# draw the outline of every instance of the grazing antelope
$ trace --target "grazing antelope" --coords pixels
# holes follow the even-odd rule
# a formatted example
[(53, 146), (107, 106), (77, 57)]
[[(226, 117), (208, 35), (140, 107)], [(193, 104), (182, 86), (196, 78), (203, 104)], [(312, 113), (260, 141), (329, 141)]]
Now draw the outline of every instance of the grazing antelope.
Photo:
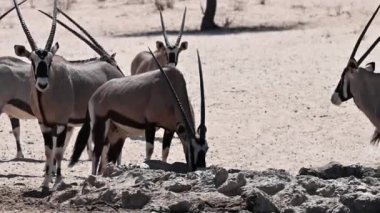
[(331, 98), (331, 102), (335, 105), (339, 105), (343, 102), (350, 100), (352, 98), (357, 106), (368, 118), (375, 127), (376, 129), (371, 140), (371, 144), (378, 144), (380, 140), (380, 102), (379, 98), (380, 92), (380, 74), (374, 73), (375, 67), (375, 62), (368, 63), (365, 67), (360, 67), (360, 65), (380, 41), (380, 37), (374, 42), (358, 61), (355, 58), (356, 52), (366, 32), (377, 13), (380, 7), (379, 5), (359, 37), (352, 52), (347, 65), (344, 69), (339, 82)]
[[(164, 22), (161, 10), (160, 11), (160, 17), (162, 29), (163, 36), (165, 41), (165, 45), (160, 41), (156, 41), (156, 46), (157, 50), (153, 53), (161, 66), (176, 66), (178, 62), (178, 58), (181, 51), (188, 49), (188, 44), (187, 40), (181, 43), (181, 40), (184, 28), (186, 16), (186, 8), (185, 8), (182, 20), (181, 28), (178, 36), (175, 45), (172, 45), (169, 41), (166, 31)], [(139, 74), (159, 69), (155, 61), (150, 53), (146, 51), (142, 51), (132, 60), (131, 67), (131, 75)], [(167, 160), (170, 148), (171, 142), (173, 138), (174, 132), (165, 130), (162, 142), (162, 161), (167, 162)], [(154, 143), (155, 135), (150, 138), (146, 138), (146, 160), (150, 160), (153, 153), (154, 147)]]
[[(192, 171), (206, 166), (205, 158), (208, 147), (206, 139), (205, 113), (204, 92), (201, 61), (198, 53), (199, 74), (200, 78), (201, 104), (201, 121), (196, 133), (195, 124), (189, 102), (185, 80), (181, 72), (177, 68), (170, 66), (163, 69), (160, 65), (152, 52), (151, 52), (160, 70), (148, 72), (138, 75), (129, 76), (122, 78), (110, 80), (97, 89), (90, 99), (88, 108), (90, 119), (90, 125), (83, 125), (82, 128), (90, 128), (91, 132), (91, 138), (94, 143), (94, 150), (92, 170), (92, 174), (101, 173), (107, 163), (116, 161), (122, 149), (126, 137), (145, 135), (148, 139), (154, 137), (155, 127), (160, 127), (166, 130), (176, 132), (181, 140), (189, 169)], [(81, 148), (74, 151), (70, 164), (73, 165), (77, 162), (85, 146), (87, 139), (77, 137), (75, 148)]]
[[(71, 63), (60, 56), (55, 55), (59, 48), (58, 42), (53, 47), (53, 42), (56, 28), (57, 4), (57, 0), (54, 1), (53, 18), (50, 34), (44, 49), (38, 48), (29, 31), (15, 0), (13, 0), (22, 28), (31, 47), (32, 51), (30, 52), (23, 46), (15, 45), (15, 51), (16, 55), (28, 58), (32, 62), (31, 70), (32, 74), (30, 80), (31, 88), (31, 107), (34, 114), (38, 119), (45, 143), (46, 169), (45, 177), (42, 186), (43, 192), (49, 191), (49, 184), (52, 179), (52, 172), (55, 159), (57, 175), (56, 184), (62, 180), (61, 169), (61, 163), (65, 148), (65, 140), (68, 125), (80, 124), (84, 122), (89, 98), (96, 89), (105, 82), (114, 78), (118, 78), (123, 76), (122, 72), (116, 67), (107, 61), (99, 60), (93, 60), (87, 63)], [(107, 53), (103, 53), (104, 58)]]

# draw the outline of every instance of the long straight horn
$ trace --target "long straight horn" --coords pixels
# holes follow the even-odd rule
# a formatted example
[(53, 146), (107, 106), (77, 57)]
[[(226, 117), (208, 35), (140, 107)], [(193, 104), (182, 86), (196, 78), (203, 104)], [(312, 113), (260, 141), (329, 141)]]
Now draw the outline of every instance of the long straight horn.
[(380, 8), (380, 5), (379, 5), (368, 22), (358, 39), (353, 50), (351, 54), (350, 59), (353, 59), (354, 58), (359, 46), (360, 46), (360, 44), (362, 40), (370, 25), (375, 17), (377, 13)]
[[(0, 20), (10, 13), (12, 11), (15, 9), (15, 6), (13, 7), (7, 11), (2, 15), (0, 16)], [(24, 0), (17, 5), (21, 5), (27, 1), (28, 0)]]
[(360, 65), (365, 59), (372, 51), (380, 41), (380, 37), (378, 37), (375, 41), (370, 47), (363, 55), (358, 61), (358, 65)]
[(21, 13), (16, 0), (13, 0), (16, 11), (18, 15), (19, 20), (23, 30), (26, 36), (31, 48), (33, 51), (37, 49), (36, 44), (32, 37), (30, 32)]
[(178, 46), (179, 46), (181, 41), (181, 36), (182, 38), (185, 22), (187, 9), (185, 6), (185, 8), (182, 21), (181, 27), (177, 40), (175, 45)]
[(171, 46), (169, 41), (167, 35), (164, 22), (163, 17), (161, 10), (159, 10), (160, 14), (161, 23), (162, 29), (162, 31), (164, 38), (166, 46)]
[(84, 29), (81, 25), (74, 20), (68, 15), (64, 12), (62, 10), (58, 9), (59, 12), (64, 16), (86, 35), (90, 41), (93, 41), (91, 42), (99, 48), (99, 49), (103, 51), (105, 55), (110, 56), (108, 52), (88, 33), (88, 31)]
[(190, 131), (192, 135), (190, 136), (195, 137), (195, 133), (194, 129), (186, 115), (185, 111), (181, 102), (170, 80), (164, 71), (162, 67), (159, 63), (157, 59), (149, 47), (149, 51), (154, 59), (155, 62), (164, 77), (170, 88), (172, 93), (176, 100), (178, 106), (179, 106), (181, 114), (185, 122), (185, 124), (186, 128)]
[(58, 0), (54, 0), (53, 16), (52, 25), (48, 40), (47, 41), (45, 48), (46, 51), (50, 51), (51, 48), (54, 40), (56, 30), (57, 8)]
[[(59, 24), (76, 36), (84, 42), (89, 46), (96, 52), (101, 56), (105, 55), (104, 54), (102, 50), (101, 50), (96, 46), (80, 34), (65, 24), (59, 20), (57, 18), (57, 23)], [(38, 11), (50, 18), (53, 19), (53, 17), (45, 12), (40, 10)]]
[(200, 93), (201, 99), (201, 118), (199, 128), (198, 127), (199, 131), (200, 138), (204, 138), (203, 139), (206, 137), (206, 133), (205, 116), (205, 101), (204, 88), (203, 73), (201, 61), (199, 54), (199, 52), (197, 49), (198, 63), (199, 69), (200, 85), (200, 89), (201, 95)]

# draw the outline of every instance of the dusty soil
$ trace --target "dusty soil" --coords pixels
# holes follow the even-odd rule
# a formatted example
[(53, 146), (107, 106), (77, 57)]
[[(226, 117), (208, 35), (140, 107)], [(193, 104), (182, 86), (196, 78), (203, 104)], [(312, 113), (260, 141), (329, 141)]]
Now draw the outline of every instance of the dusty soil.
[[(378, 148), (370, 145), (369, 141), (374, 129), (370, 123), (351, 101), (338, 108), (330, 104), (330, 96), (337, 83), (358, 35), (378, 2), (343, 0), (323, 2), (313, 0), (306, 1), (296, 0), (289, 1), (269, 0), (264, 6), (253, 0), (243, 0), (241, 9), (234, 1), (220, 0), (216, 20), (221, 25), (227, 17), (234, 21), (230, 27), (236, 29), (217, 33), (199, 33), (201, 14), (198, 1), (177, 1), (173, 9), (164, 11), (167, 29), (177, 31), (185, 4), (188, 9), (184, 39), (189, 42), (189, 49), (181, 54), (178, 67), (182, 70), (185, 76), (190, 97), (197, 115), (199, 107), (199, 95), (196, 54), (198, 48), (203, 61), (207, 103), (207, 118), (209, 151), (207, 157), (207, 165), (216, 165), (229, 169), (239, 169), (261, 171), (269, 168), (284, 169), (294, 176), (301, 167), (321, 166), (333, 160), (345, 164), (359, 164), (376, 167), (380, 159)], [(162, 40), (158, 12), (150, 1), (140, 5), (137, 1), (107, 1), (83, 0), (73, 4), (68, 13), (87, 28), (110, 52), (116, 52), (119, 65), (128, 75), (131, 60), (137, 53), (150, 47), (154, 48), (156, 40)], [(43, 142), (36, 120), (22, 121), (22, 145), (26, 160), (14, 160), (16, 148), (7, 116), (0, 116), (0, 128), (2, 140), (0, 144), (0, 185), (2, 205), (3, 210), (14, 210), (13, 205), (21, 205), (19, 210), (25, 211), (38, 209), (49, 211), (57, 205), (23, 195), (31, 191), (38, 190), (42, 182), (44, 153)], [(15, 14), (11, 13), (0, 25), (0, 55), (14, 55), (13, 44), (28, 45)], [(69, 59), (83, 59), (96, 56), (94, 52), (63, 29), (59, 27), (56, 38), (61, 47), (58, 53)], [(32, 33), (39, 45), (44, 45), (51, 22), (27, 4), (22, 9)], [(145, 155), (145, 145), (143, 141), (127, 139), (123, 152), (123, 163), (141, 164)], [(83, 155), (83, 161), (73, 168), (63, 168), (66, 183), (81, 185), (90, 173), (90, 164)], [(175, 139), (169, 157), (169, 162), (185, 162), (181, 144)], [(358, 53), (362, 53), (375, 39), (380, 20), (375, 20)], [(52, 6), (46, 1), (34, 1), (35, 8), (50, 11)], [(161, 159), (161, 145), (157, 141), (154, 159)], [(71, 155), (73, 139), (65, 155), (67, 159)], [(11, 2), (1, 3), (1, 9), (8, 8)], [(379, 53), (375, 51), (367, 60), (375, 59)], [(19, 203), (10, 202), (17, 199), (24, 201)], [(176, 34), (169, 34), (173, 40)]]

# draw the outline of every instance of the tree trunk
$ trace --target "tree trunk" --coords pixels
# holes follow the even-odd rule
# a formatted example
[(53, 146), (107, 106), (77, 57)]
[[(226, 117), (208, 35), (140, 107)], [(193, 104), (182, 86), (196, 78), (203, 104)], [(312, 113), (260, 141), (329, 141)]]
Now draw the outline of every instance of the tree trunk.
[(207, 0), (206, 9), (204, 13), (204, 15), (201, 26), (201, 31), (215, 30), (220, 28), (219, 26), (215, 24), (214, 19), (216, 13), (217, 1), (218, 0)]

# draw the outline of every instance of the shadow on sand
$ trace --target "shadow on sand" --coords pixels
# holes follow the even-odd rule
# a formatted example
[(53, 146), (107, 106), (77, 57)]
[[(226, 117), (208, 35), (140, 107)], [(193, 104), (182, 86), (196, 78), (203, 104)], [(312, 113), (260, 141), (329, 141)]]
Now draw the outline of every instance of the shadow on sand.
[[(278, 26), (274, 25), (266, 25), (250, 26), (246, 27), (244, 26), (240, 27), (222, 28), (221, 28), (217, 30), (205, 31), (200, 31), (199, 29), (187, 30), (183, 33), (187, 35), (202, 36), (225, 35), (230, 34), (235, 34), (251, 32), (267, 32), (286, 31), (291, 30), (298, 29), (306, 25), (306, 23), (300, 22), (298, 23), (290, 24)], [(114, 37), (134, 37), (151, 36), (155, 36), (162, 35), (162, 31), (151, 31), (149, 32), (142, 32), (132, 33), (116, 34), (112, 36)], [(168, 36), (169, 35), (178, 35), (179, 31), (167, 31)]]
[(13, 158), (15, 159), (7, 160), (0, 160), (0, 163), (18, 162), (36, 163), (42, 163), (46, 162), (43, 160), (39, 160), (28, 158)]
[(151, 161), (147, 161), (143, 162), (147, 165), (148, 165), (149, 169), (158, 170), (162, 170), (168, 172), (185, 173), (189, 172), (188, 167), (189, 166), (185, 163), (179, 162), (175, 162), (172, 164), (166, 163), (162, 161), (156, 160), (149, 160)]
[(33, 190), (23, 192), (22, 196), (24, 197), (35, 198), (44, 198), (52, 194), (50, 193), (52, 192), (48, 192), (41, 190), (40, 191), (36, 190), (33, 189)]

